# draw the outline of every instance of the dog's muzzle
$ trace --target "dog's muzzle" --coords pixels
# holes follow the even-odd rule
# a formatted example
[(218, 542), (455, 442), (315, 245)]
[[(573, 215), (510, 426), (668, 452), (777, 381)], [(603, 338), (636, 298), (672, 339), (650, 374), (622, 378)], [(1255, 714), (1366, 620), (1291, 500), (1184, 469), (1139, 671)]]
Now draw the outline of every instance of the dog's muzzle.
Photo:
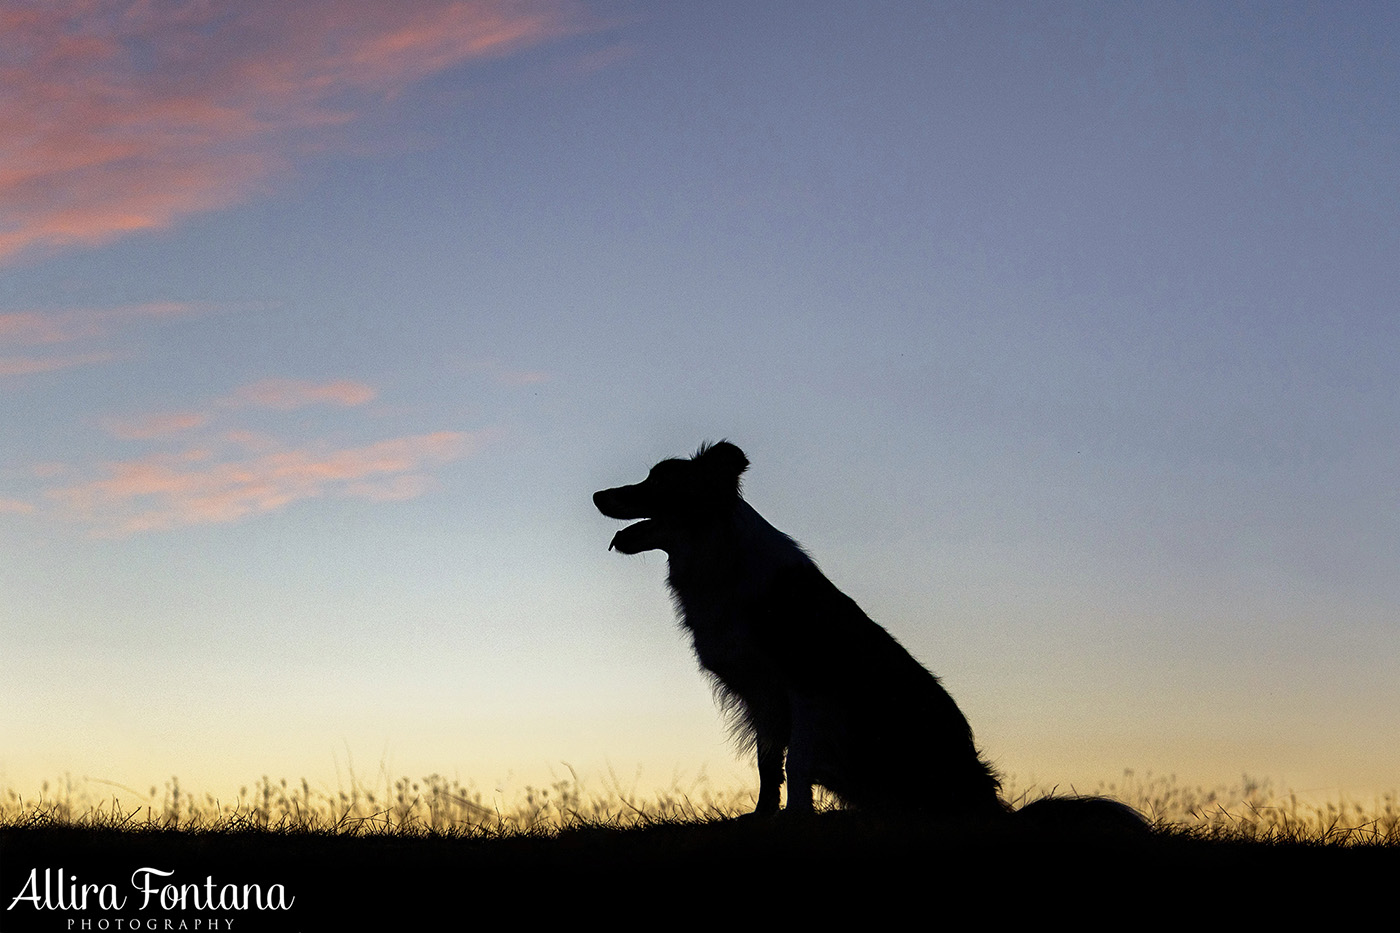
[(595, 505), (602, 514), (610, 518), (625, 520), (642, 519), (618, 532), (611, 540), (609, 549), (625, 554), (633, 554), (656, 549), (666, 550), (666, 523), (646, 515), (647, 511), (636, 502), (636, 487), (619, 487), (596, 492), (593, 497)]
[(610, 518), (629, 520), (649, 517), (632, 500), (636, 497), (633, 491), (635, 487), (617, 487), (596, 492), (593, 497), (594, 504), (603, 515)]

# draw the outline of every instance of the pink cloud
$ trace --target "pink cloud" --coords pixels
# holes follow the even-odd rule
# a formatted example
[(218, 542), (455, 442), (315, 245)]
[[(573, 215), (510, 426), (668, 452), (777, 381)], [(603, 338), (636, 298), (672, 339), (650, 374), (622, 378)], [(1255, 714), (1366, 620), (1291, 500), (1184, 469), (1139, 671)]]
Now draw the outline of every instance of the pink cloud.
[(122, 440), (145, 440), (177, 433), (199, 427), (208, 422), (210, 416), (206, 413), (190, 411), (152, 414), (123, 419), (119, 418), (103, 419), (102, 428), (109, 434)]
[(27, 311), (0, 314), (0, 345), (9, 344), (29, 345), (61, 342), (75, 338), (71, 332), (56, 315)]
[(71, 368), (109, 361), (115, 354), (104, 352), (41, 357), (22, 356), (18, 357), (0, 357), (0, 376), (25, 375)]
[(379, 482), (365, 482), (348, 484), (345, 488), (345, 494), (378, 502), (398, 501), (416, 498), (424, 494), (435, 486), (435, 480), (431, 477), (421, 474), (404, 474)]
[(542, 383), (549, 379), (549, 374), (543, 371), (502, 371), (496, 375), (497, 380), (502, 384), (509, 387), (517, 387)]
[(0, 498), (0, 514), (28, 514), (36, 511), (35, 506), (28, 502), (17, 500)]
[(464, 64), (494, 58), (589, 28), (575, 0), (394, 0), (206, 0), (90, 0), (77, 4), (40, 4), (17, 0), (0, 0), (0, 207), (0, 261), (62, 248), (103, 244), (130, 232), (166, 227), (182, 216), (235, 203), (264, 188), (300, 154), (327, 145), (326, 129), (349, 123), (377, 101), (387, 100), (418, 80)]
[(95, 308), (71, 308), (39, 311), (35, 310), (0, 313), (0, 346), (34, 346), (69, 342), (108, 335), (116, 328), (143, 320), (188, 314), (198, 310), (195, 305), (179, 302), (153, 302), (149, 303)]
[[(115, 330), (148, 319), (156, 319), (195, 312), (197, 306), (176, 302), (157, 302), (104, 308), (86, 308), (37, 311), (33, 310), (0, 313), (0, 347), (42, 347), (107, 337)], [(0, 377), (53, 371), (109, 361), (116, 355), (106, 349), (92, 352), (40, 355), (28, 351), (24, 355), (0, 356)]]
[(377, 393), (372, 387), (355, 381), (343, 380), (322, 384), (286, 379), (266, 379), (241, 387), (221, 402), (228, 407), (259, 407), (283, 410), (290, 410), (314, 404), (332, 404), (348, 407), (358, 406), (374, 399)]
[(515, 369), (506, 366), (497, 360), (486, 359), (477, 361), (468, 365), (468, 371), (482, 373), (497, 384), (509, 387), (518, 387), (546, 382), (552, 377), (548, 371)]
[[(374, 387), (351, 380), (338, 380), (320, 384), (300, 380), (280, 379), (265, 379), (244, 386), (221, 398), (213, 400), (206, 410), (189, 410), (104, 418), (100, 425), (106, 433), (123, 440), (143, 440), (174, 434), (204, 426), (214, 418), (217, 409), (263, 408), (288, 411), (312, 405), (327, 404), (348, 407), (363, 405), (377, 397)], [(269, 440), (240, 429), (228, 434), (228, 439), (242, 444), (265, 446)], [(3, 360), (0, 360), (0, 372), (3, 372)]]
[(300, 500), (325, 496), (355, 497), (379, 501), (416, 497), (433, 485), (427, 470), (471, 454), (485, 441), (485, 434), (446, 431), (391, 439), (359, 447), (332, 450), (321, 444), (265, 451), (250, 457), (220, 457), (207, 448), (194, 448), (178, 453), (161, 453), (103, 465), (103, 477), (46, 491), (48, 497), (78, 519), (94, 526), (100, 534), (115, 536), (194, 525), (226, 523), (283, 508)]

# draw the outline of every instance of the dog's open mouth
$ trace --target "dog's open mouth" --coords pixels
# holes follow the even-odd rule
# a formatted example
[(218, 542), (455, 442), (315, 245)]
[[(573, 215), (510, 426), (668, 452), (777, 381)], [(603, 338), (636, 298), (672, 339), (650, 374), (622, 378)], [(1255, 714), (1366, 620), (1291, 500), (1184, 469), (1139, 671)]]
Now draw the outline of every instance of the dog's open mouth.
[(617, 532), (611, 541), (609, 548), (624, 554), (634, 554), (653, 549), (666, 549), (665, 543), (667, 526), (665, 522), (648, 516), (649, 509), (635, 494), (635, 487), (623, 487), (616, 489), (603, 490), (594, 494), (594, 503), (602, 514), (610, 518), (625, 520), (641, 519)]
[(624, 554), (634, 554), (661, 547), (658, 521), (651, 519), (645, 519), (627, 526), (615, 534), (610, 543), (609, 548)]

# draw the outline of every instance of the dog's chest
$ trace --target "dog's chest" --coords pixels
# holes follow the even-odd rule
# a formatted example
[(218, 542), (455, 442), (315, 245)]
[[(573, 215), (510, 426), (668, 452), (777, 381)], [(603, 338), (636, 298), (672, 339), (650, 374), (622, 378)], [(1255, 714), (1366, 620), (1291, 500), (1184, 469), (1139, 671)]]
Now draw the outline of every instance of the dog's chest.
[(762, 623), (751, 586), (742, 585), (733, 579), (722, 581), (710, 579), (700, 586), (694, 579), (678, 586), (673, 579), (670, 584), (676, 599), (682, 623), (691, 635), (694, 651), (702, 667), (711, 672), (732, 688), (757, 680), (771, 679), (772, 675), (766, 652), (762, 646), (763, 633), (759, 630)]
[(674, 544), (669, 553), (668, 584), (673, 593), (684, 624), (692, 636), (694, 649), (701, 664), (732, 688), (754, 680), (771, 680), (774, 675), (767, 650), (772, 633), (763, 631), (768, 615), (761, 607), (771, 604), (774, 577), (782, 568), (808, 560), (789, 538), (776, 531), (741, 502), (730, 525), (716, 534)]
[(738, 607), (709, 603), (698, 606), (685, 607), (683, 602), (683, 623), (691, 634), (695, 653), (703, 667), (723, 677), (738, 674), (754, 665), (758, 660), (758, 650), (752, 623)]

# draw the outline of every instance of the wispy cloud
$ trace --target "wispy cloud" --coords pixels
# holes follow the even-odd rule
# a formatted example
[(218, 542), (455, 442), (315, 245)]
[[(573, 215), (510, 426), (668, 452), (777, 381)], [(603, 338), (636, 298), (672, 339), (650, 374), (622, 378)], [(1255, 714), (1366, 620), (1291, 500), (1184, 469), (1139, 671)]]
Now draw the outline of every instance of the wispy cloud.
[(238, 444), (226, 444), (222, 450), (208, 445), (102, 464), (98, 478), (47, 490), (46, 496), (101, 535), (116, 536), (195, 525), (225, 523), (280, 509), (303, 499), (331, 496), (384, 500), (411, 498), (431, 487), (433, 480), (427, 470), (467, 455), (479, 447), (485, 434), (444, 431), (393, 438), (363, 446), (335, 449), (324, 443), (278, 447), (246, 457)]
[[(154, 302), (101, 308), (75, 308), (39, 311), (33, 310), (0, 313), (0, 376), (12, 376), (55, 371), (109, 361), (117, 356), (111, 349), (104, 348), (79, 352), (55, 352), (57, 346), (88, 341), (101, 342), (118, 330), (140, 322), (193, 313), (200, 309), (193, 304), (176, 302)], [(21, 353), (11, 352), (22, 347)]]
[[(345, 379), (323, 383), (286, 379), (264, 379), (241, 387), (224, 396), (211, 400), (204, 409), (149, 413), (127, 416), (114, 416), (101, 419), (100, 426), (109, 434), (122, 440), (146, 440), (179, 433), (202, 427), (214, 420), (221, 410), (259, 408), (281, 411), (289, 411), (314, 405), (331, 405), (341, 407), (353, 407), (365, 404), (378, 396), (373, 387), (357, 381)], [(247, 432), (234, 432), (237, 437), (252, 436)]]
[(198, 310), (192, 303), (166, 301), (105, 307), (70, 308), (0, 312), (0, 345), (46, 345), (108, 335), (114, 328), (143, 320), (185, 315)]
[(323, 384), (283, 379), (266, 379), (240, 388), (218, 403), (230, 407), (262, 407), (283, 410), (289, 410), (313, 404), (333, 404), (346, 407), (361, 405), (374, 399), (377, 395), (373, 387), (350, 380), (341, 380)]
[(146, 440), (190, 430), (204, 425), (210, 420), (210, 414), (203, 412), (188, 411), (160, 413), (123, 418), (106, 418), (101, 421), (101, 426), (108, 434), (123, 440)]
[(466, 63), (503, 56), (588, 28), (581, 6), (571, 0), (394, 0), (87, 0), (79, 5), (0, 0), (0, 225), (0, 261), (61, 248), (102, 244), (128, 233), (167, 226), (182, 216), (234, 203), (267, 186), (298, 154), (327, 145), (326, 130), (354, 121), (371, 103), (391, 98), (416, 81)]
[(509, 367), (495, 359), (481, 359), (468, 364), (465, 368), (469, 372), (483, 375), (496, 384), (508, 387), (519, 387), (547, 382), (551, 377), (551, 373), (543, 370), (528, 370)]
[(110, 360), (116, 355), (109, 352), (93, 352), (95, 353), (42, 356), (0, 356), (0, 376), (12, 376), (48, 372), (94, 364)]
[[(309, 415), (298, 413), (296, 440), (287, 440), (280, 413), (319, 406), (339, 423), (327, 432), (337, 436), (352, 428), (337, 409), (359, 410), (379, 395), (373, 387), (351, 379), (316, 382), (287, 379), (263, 379), (240, 387), (191, 409), (103, 418), (98, 424), (107, 435), (144, 446), (148, 453), (91, 464), (43, 463), (30, 468), (41, 489), (32, 502), (0, 498), (0, 513), (46, 512), (85, 524), (95, 535), (116, 537), (197, 525), (232, 522), (281, 509), (301, 500), (322, 497), (355, 498), (379, 502), (415, 498), (435, 487), (434, 468), (472, 454), (491, 438), (491, 431), (438, 431), (353, 444), (322, 439), (304, 440)], [(251, 430), (246, 423), (256, 409), (265, 429)]]

